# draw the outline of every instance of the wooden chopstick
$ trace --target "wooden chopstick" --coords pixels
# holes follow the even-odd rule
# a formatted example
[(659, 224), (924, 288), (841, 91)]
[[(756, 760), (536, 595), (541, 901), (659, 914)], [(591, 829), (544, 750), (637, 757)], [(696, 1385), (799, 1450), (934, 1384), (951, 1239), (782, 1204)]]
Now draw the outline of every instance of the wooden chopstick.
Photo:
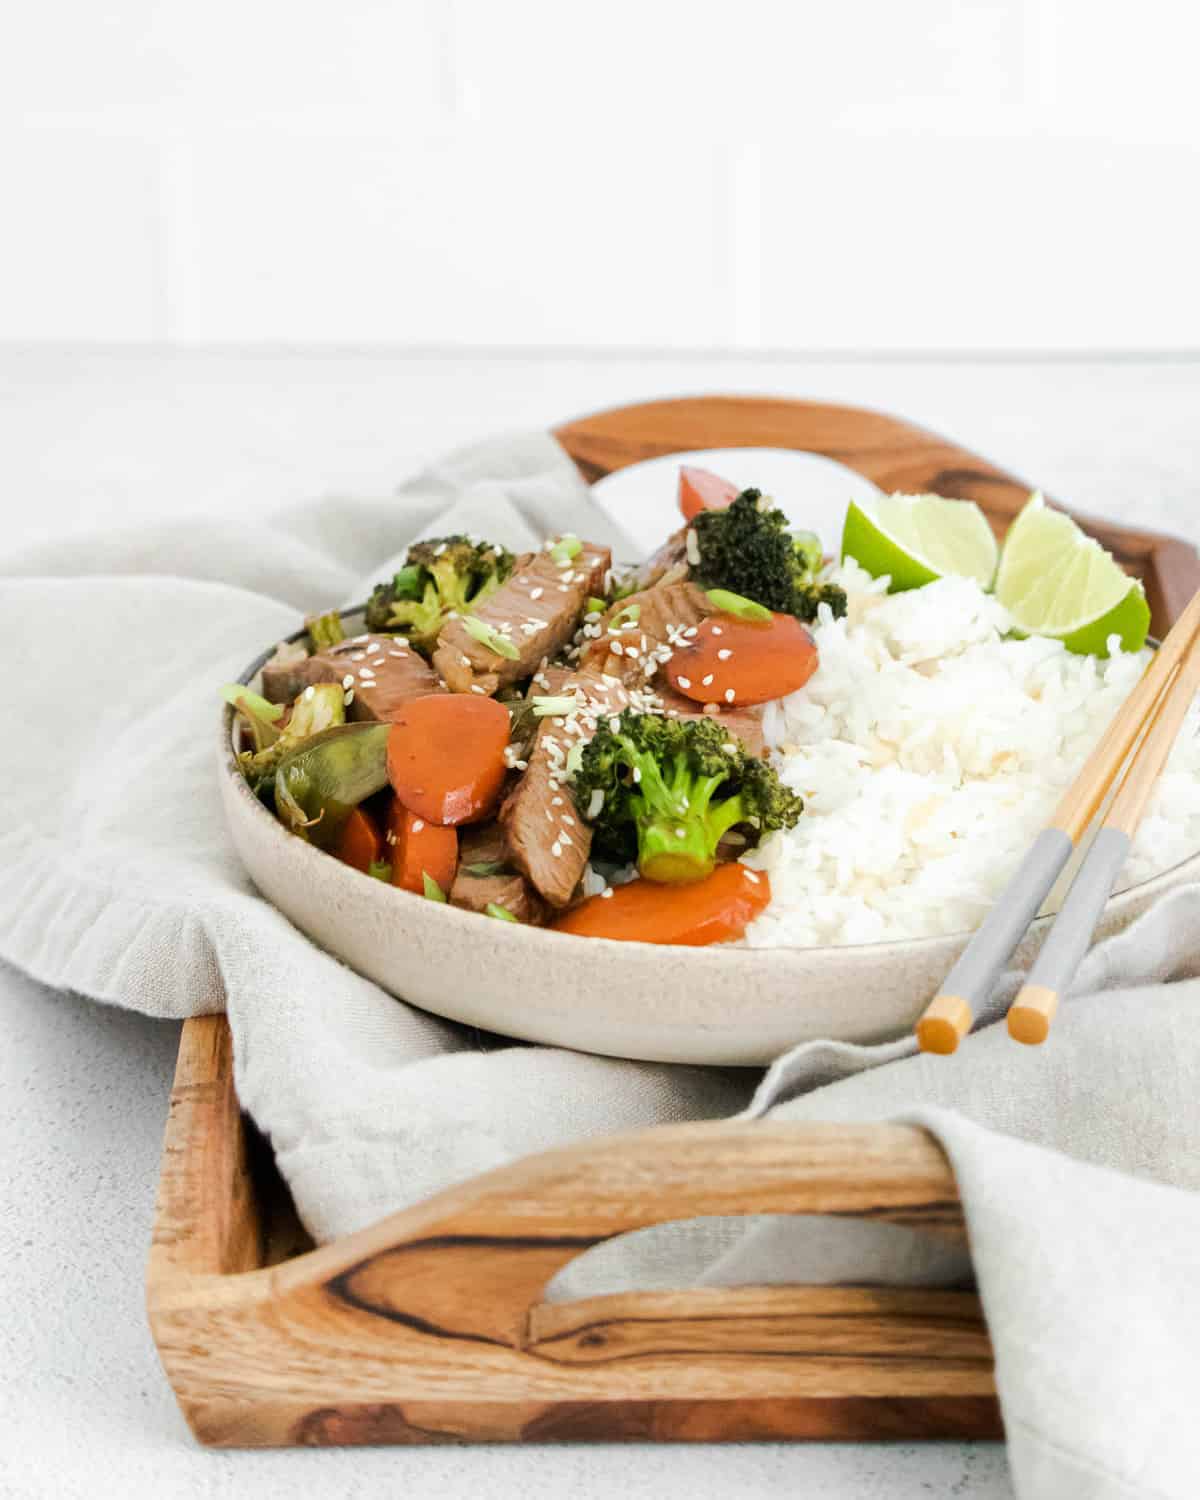
[(1067, 988), (1091, 941), (1094, 931), (1122, 868), (1152, 792), (1175, 743), (1200, 683), (1200, 639), (1196, 639), (1159, 699), (1145, 733), (1121, 779), (1115, 796), (1094, 842), (1083, 861), (1026, 982), (1007, 1014), (1008, 1033), (1019, 1042), (1035, 1046), (1045, 1041), (1062, 992)]
[(916, 1033), (921, 1051), (952, 1054), (973, 1023), (973, 1007), (988, 995), (1096, 813), (1179, 663), (1190, 648), (1200, 628), (1200, 591), (1191, 600), (1154, 656), (1006, 887), (916, 1024)]

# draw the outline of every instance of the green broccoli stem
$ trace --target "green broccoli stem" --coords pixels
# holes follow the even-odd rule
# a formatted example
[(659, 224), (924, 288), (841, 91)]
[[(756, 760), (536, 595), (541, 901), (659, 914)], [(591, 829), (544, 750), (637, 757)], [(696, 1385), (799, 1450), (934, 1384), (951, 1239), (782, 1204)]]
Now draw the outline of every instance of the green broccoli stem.
[(635, 753), (632, 757), (639, 770), (638, 794), (633, 800), (638, 843), (638, 871), (644, 878), (661, 883), (690, 883), (704, 878), (715, 869), (717, 845), (726, 830), (743, 817), (741, 799), (735, 796), (713, 806), (712, 797), (727, 778), (723, 775), (697, 777), (682, 758), (673, 763), (669, 782), (663, 777), (660, 765), (649, 756)]
[(314, 653), (324, 650), (341, 643), (346, 637), (340, 616), (337, 611), (331, 610), (318, 615), (308, 617), (305, 622)]

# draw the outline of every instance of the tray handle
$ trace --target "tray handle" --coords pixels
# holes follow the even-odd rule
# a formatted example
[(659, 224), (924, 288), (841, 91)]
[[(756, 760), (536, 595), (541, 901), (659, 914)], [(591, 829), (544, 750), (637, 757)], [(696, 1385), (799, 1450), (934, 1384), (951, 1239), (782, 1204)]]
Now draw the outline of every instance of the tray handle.
[[(909, 422), (867, 409), (773, 397), (718, 396), (661, 400), (604, 411), (560, 425), (554, 434), (589, 482), (636, 462), (673, 453), (713, 448), (774, 447), (812, 452), (837, 460), (887, 491), (930, 492), (977, 501), (1000, 537), (1027, 499), (1032, 487), (968, 450)], [(1145, 584), (1155, 632), (1164, 635), (1200, 585), (1200, 558), (1193, 543), (1160, 533), (1120, 525), (1070, 510), (1082, 527), (1112, 552), (1126, 570)]]
[[(530, 1321), (548, 1282), (569, 1260), (606, 1239), (656, 1224), (711, 1215), (828, 1214), (879, 1219), (961, 1238), (964, 1227), (952, 1171), (941, 1149), (925, 1131), (907, 1126), (733, 1121), (660, 1127), (541, 1154), (475, 1178), (348, 1238), (272, 1270), (275, 1290), (334, 1298), (339, 1304), (445, 1338), (525, 1348), (538, 1337)], [(623, 1300), (636, 1309), (639, 1293)]]

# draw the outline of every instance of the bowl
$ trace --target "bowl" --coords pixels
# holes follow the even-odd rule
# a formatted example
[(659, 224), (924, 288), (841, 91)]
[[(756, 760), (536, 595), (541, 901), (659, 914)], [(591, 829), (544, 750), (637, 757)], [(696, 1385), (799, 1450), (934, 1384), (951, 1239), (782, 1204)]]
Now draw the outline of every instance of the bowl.
[[(799, 1043), (820, 1039), (871, 1044), (908, 1032), (968, 940), (968, 933), (854, 946), (750, 948), (731, 947), (687, 948), (582, 938), (531, 927), (486, 920), (479, 915), (410, 895), (362, 874), (285, 830), (249, 789), (235, 761), (232, 709), (222, 711), (217, 749), (222, 800), (234, 846), (259, 891), (316, 943), (396, 996), (442, 1017), (528, 1041), (631, 1059), (731, 1066), (763, 1066)], [(1200, 876), (1200, 854), (1112, 898), (1097, 934), (1106, 937), (1124, 928), (1167, 890)], [(1033, 924), (1014, 962), (1032, 963), (1051, 919), (1043, 917)], [(239, 680), (254, 686), (269, 650), (250, 665)], [(343, 612), (348, 635), (360, 629), (362, 609)]]

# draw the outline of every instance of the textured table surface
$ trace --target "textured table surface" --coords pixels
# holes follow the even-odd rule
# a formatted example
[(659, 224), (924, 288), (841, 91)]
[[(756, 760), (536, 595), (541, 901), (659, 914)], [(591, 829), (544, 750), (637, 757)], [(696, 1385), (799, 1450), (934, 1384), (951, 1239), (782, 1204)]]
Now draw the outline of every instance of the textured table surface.
[[(946, 433), (1081, 508), (1194, 536), (1200, 534), (1200, 365), (1191, 363), (823, 363), (729, 359), (424, 357), (297, 352), (176, 354), (0, 351), (0, 425), (6, 469), (0, 505), (6, 548), (82, 530), (199, 513), (218, 517), (325, 493), (382, 493), (423, 458), (493, 430), (548, 423), (600, 406), (641, 398), (715, 390), (803, 395), (883, 407)], [(0, 967), (0, 1262), (5, 1268), (5, 1317), (0, 1320), (0, 1496), (53, 1500), (117, 1493), (130, 1500), (317, 1495), (333, 1500), (389, 1494), (447, 1497), (528, 1493), (613, 1496), (805, 1494), (871, 1500), (958, 1496), (994, 1500), (1012, 1495), (1002, 1448), (991, 1444), (457, 1448), (211, 1454), (193, 1446), (159, 1369), (143, 1316), (142, 1276), (177, 1028), (49, 992)]]

